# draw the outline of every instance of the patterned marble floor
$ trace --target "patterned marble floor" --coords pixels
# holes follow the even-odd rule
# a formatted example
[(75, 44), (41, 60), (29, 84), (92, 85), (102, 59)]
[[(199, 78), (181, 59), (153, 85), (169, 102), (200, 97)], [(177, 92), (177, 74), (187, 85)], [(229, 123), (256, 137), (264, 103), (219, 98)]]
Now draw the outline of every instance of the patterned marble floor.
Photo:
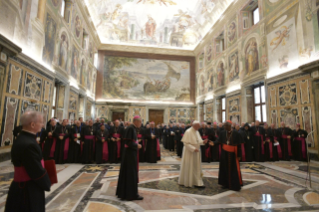
[[(117, 212), (193, 212), (225, 211), (233, 212), (242, 211), (319, 211), (319, 162), (312, 162), (310, 167), (312, 183), (312, 189), (309, 188), (309, 179), (306, 184), (306, 163), (294, 161), (289, 162), (253, 163), (241, 163), (244, 186), (240, 192), (224, 190), (217, 183), (219, 163), (203, 163), (203, 177), (206, 187), (205, 189), (185, 188), (177, 185), (180, 166), (180, 159), (173, 153), (163, 150), (162, 159), (158, 164), (140, 164), (139, 182), (139, 193), (144, 197), (144, 201), (121, 201), (115, 197), (115, 193), (119, 168), (118, 164), (89, 165), (73, 164), (57, 165), (59, 183), (53, 186), (50, 192), (46, 193), (46, 210), (52, 212), (59, 211), (63, 212), (74, 211), (96, 212), (100, 211)], [(0, 212), (3, 211), (9, 186), (13, 177), (13, 167), (9, 160), (0, 164)]]

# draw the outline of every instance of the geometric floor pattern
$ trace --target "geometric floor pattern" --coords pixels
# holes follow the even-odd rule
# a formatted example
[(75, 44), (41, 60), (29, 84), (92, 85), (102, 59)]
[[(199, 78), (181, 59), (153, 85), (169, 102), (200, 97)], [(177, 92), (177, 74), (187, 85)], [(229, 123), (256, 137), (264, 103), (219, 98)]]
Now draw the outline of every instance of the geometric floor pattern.
[[(141, 163), (139, 171), (139, 194), (144, 197), (144, 201), (120, 201), (115, 195), (119, 170), (119, 164), (86, 165), (74, 164), (57, 165), (58, 177), (58, 183), (52, 186), (51, 191), (46, 193), (46, 211), (54, 212), (59, 211), (64, 212), (73, 211), (80, 212), (84, 211), (128, 212), (198, 212), (221, 211), (234, 212), (243, 211), (247, 212), (262, 211), (278, 211), (282, 212), (289, 211), (319, 211), (319, 162), (312, 162), (310, 167), (312, 180), (310, 189), (306, 174), (307, 168), (306, 163), (295, 161), (288, 161), (257, 163), (241, 163), (241, 168), (244, 185), (240, 192), (226, 190), (221, 188), (217, 182), (219, 163), (202, 163), (203, 179), (206, 187), (204, 189), (186, 188), (177, 184), (180, 167), (180, 159), (173, 153), (163, 150), (162, 159), (158, 164), (151, 164)], [(9, 186), (13, 178), (13, 167), (10, 161), (0, 163), (0, 212), (3, 211)]]

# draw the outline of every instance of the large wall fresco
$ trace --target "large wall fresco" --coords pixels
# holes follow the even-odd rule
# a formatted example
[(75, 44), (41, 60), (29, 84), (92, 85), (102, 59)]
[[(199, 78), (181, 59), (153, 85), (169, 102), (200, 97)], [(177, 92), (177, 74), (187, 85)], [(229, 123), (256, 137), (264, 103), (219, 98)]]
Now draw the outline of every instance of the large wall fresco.
[(86, 3), (100, 38), (103, 43), (148, 46), (174, 48), (193, 49), (197, 44), (205, 35), (210, 27), (216, 22), (222, 13), (232, 1), (230, 0), (142, 0), (144, 1), (136, 0), (88, 0)]
[(102, 98), (109, 99), (121, 99), (134, 100), (157, 101), (191, 102), (190, 88), (191, 90), (190, 81), (190, 63), (186, 61), (174, 61), (166, 60), (146, 59), (111, 56), (104, 56), (100, 66), (103, 70), (103, 91)]

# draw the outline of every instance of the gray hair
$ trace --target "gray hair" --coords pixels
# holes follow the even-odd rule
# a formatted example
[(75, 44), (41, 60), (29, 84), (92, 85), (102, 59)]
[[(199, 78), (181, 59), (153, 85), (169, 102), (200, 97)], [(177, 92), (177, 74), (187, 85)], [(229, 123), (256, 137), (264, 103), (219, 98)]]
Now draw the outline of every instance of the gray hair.
[(40, 115), (42, 119), (43, 118), (43, 114), (41, 112), (33, 111), (27, 111), (21, 116), (20, 120), (20, 124), (23, 126), (26, 126), (32, 123), (33, 122), (37, 122)]

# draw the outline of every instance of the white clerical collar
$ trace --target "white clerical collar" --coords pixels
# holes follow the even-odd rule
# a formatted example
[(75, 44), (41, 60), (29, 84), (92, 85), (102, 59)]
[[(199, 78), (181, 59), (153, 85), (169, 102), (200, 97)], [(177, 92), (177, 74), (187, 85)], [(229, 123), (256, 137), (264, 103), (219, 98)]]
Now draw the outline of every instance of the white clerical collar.
[(36, 133), (23, 129), (21, 130), (24, 131), (28, 133), (36, 135)]

